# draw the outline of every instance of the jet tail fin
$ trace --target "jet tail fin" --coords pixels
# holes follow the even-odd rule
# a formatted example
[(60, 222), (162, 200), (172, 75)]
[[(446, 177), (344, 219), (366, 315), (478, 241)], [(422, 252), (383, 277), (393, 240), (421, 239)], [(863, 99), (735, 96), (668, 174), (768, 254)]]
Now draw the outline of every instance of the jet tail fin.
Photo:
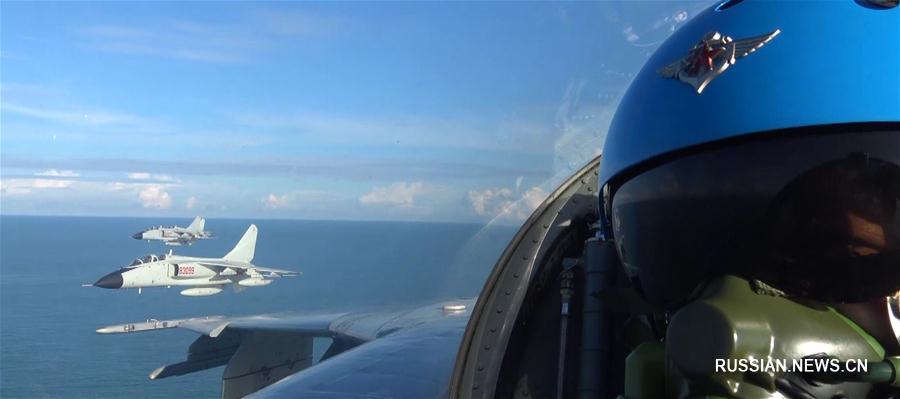
[(251, 224), (241, 239), (231, 251), (222, 258), (226, 260), (244, 262), (251, 262), (254, 256), (258, 230), (256, 224)]
[(205, 219), (200, 217), (201, 216), (197, 216), (187, 228), (187, 230), (194, 232), (201, 232), (204, 230), (205, 226)]

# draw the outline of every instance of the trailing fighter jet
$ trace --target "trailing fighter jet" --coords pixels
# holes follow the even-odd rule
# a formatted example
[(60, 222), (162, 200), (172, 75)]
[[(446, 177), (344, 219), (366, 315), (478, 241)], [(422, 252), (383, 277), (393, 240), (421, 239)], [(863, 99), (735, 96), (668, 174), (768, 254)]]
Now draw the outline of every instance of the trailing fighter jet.
[(213, 237), (212, 232), (204, 230), (206, 220), (198, 215), (187, 228), (175, 226), (167, 227), (160, 226), (148, 228), (131, 236), (135, 239), (144, 240), (157, 240), (162, 241), (167, 245), (171, 246), (192, 245), (197, 239), (208, 239)]
[(270, 284), (275, 278), (299, 275), (295, 271), (256, 266), (251, 263), (254, 256), (258, 230), (256, 225), (251, 225), (233, 249), (221, 258), (207, 258), (180, 256), (171, 253), (160, 256), (151, 254), (134, 260), (131, 264), (107, 275), (99, 279), (94, 285), (98, 287), (111, 289), (126, 288), (136, 288), (141, 289), (147, 287), (174, 286), (186, 286), (191, 287), (180, 291), (181, 295), (190, 296), (206, 296), (220, 293), (224, 285), (235, 284), (244, 287), (262, 286)]

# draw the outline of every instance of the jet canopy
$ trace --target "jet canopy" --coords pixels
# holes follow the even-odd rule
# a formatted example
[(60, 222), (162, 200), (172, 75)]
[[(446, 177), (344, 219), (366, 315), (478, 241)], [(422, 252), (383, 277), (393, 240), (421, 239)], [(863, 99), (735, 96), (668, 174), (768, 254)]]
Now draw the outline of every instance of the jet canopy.
[(156, 262), (156, 261), (160, 260), (160, 257), (154, 254), (150, 254), (142, 257), (137, 258), (133, 260), (129, 267), (138, 266), (139, 266), (146, 263)]

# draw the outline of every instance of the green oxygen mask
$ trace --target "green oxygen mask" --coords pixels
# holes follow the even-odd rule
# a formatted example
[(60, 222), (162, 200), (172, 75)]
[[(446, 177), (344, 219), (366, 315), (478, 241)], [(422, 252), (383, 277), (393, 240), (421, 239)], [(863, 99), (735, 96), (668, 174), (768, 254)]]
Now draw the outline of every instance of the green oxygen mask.
[[(759, 281), (728, 275), (714, 279), (698, 288), (692, 301), (673, 314), (667, 330), (664, 343), (655, 341), (645, 343), (633, 351), (627, 362), (625, 398), (658, 397), (681, 398), (704, 397), (752, 398), (843, 398), (888, 397), (900, 384), (899, 374), (900, 358), (887, 355), (885, 348), (874, 336), (834, 307), (820, 302), (789, 297), (783, 291)], [(892, 309), (895, 318), (900, 309)], [(893, 322), (900, 326), (900, 318)]]

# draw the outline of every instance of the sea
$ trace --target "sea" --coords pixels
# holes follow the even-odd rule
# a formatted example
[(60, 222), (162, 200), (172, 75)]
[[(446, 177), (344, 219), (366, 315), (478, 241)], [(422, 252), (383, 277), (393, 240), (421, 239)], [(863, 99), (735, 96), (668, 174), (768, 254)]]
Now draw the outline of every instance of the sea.
[[(121, 323), (214, 315), (235, 316), (274, 313), (317, 313), (343, 311), (388, 311), (409, 308), (441, 300), (477, 296), (494, 263), (517, 229), (513, 226), (452, 223), (207, 219), (206, 228), (217, 234), (214, 239), (199, 241), (192, 246), (166, 247), (160, 243), (135, 240), (130, 235), (154, 225), (189, 225), (190, 219), (146, 218), (0, 216), (0, 398), (219, 398), (223, 367), (160, 380), (149, 380), (148, 375), (159, 366), (183, 361), (196, 333), (179, 329), (127, 334), (99, 335), (96, 328)], [(84, 286), (146, 254), (173, 251), (177, 254), (219, 258), (232, 248), (252, 222), (260, 228), (254, 264), (300, 271), (302, 276), (280, 279), (267, 286), (235, 290), (229, 287), (220, 294), (206, 297), (181, 297), (178, 287), (113, 290)]]

